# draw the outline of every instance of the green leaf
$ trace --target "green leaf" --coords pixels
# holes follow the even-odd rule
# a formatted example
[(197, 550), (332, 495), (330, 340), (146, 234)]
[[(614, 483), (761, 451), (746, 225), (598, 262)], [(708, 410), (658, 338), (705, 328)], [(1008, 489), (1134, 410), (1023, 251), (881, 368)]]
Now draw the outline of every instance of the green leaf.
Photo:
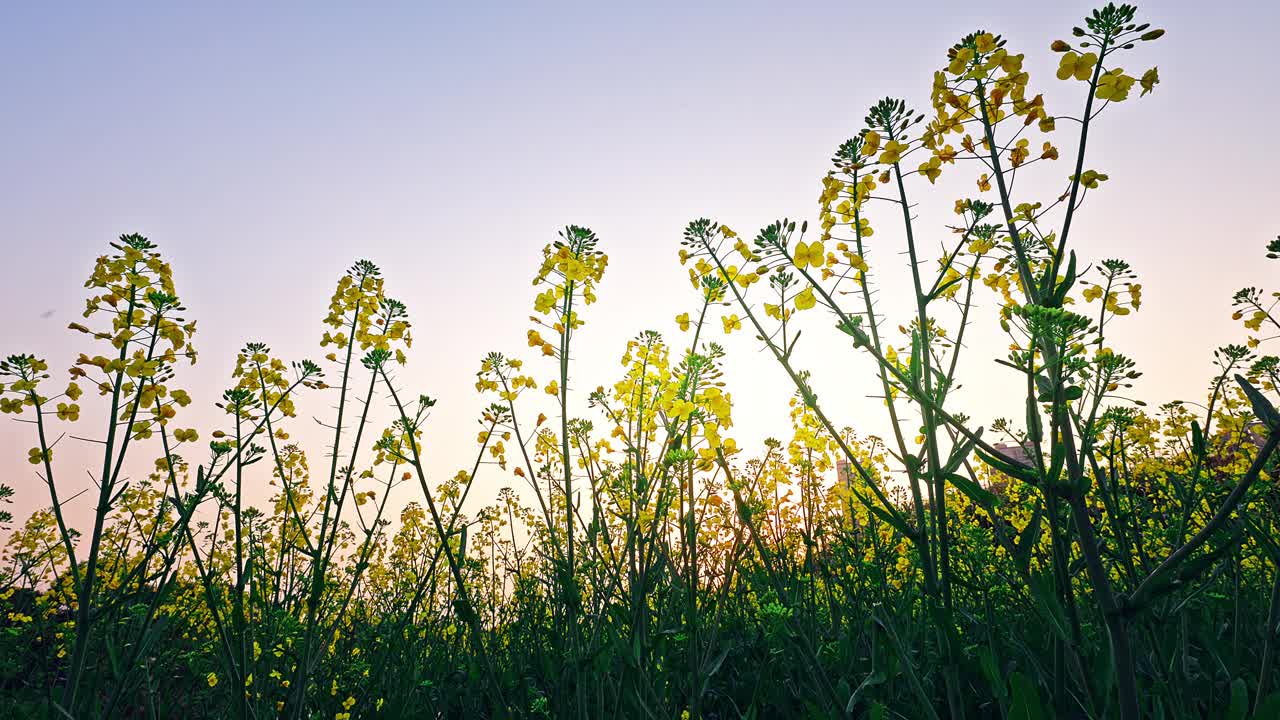
[(1065, 299), (1076, 279), (1077, 273), (1077, 263), (1074, 251), (1070, 251), (1068, 265), (1065, 272), (1063, 281), (1056, 286), (1052, 297), (1053, 303), (1052, 307), (1062, 307), (1065, 302)]
[(906, 537), (912, 537), (913, 533), (909, 526), (902, 520), (898, 517), (888, 512), (882, 508), (874, 504), (868, 503), (867, 507), (869, 511), (888, 524), (900, 533)]
[(1051, 487), (1058, 483), (1065, 463), (1066, 451), (1065, 443), (1054, 443), (1051, 452), (1050, 465), (1047, 475), (1048, 486)]
[(1046, 573), (1032, 574), (1029, 588), (1036, 607), (1044, 619), (1048, 621), (1051, 629), (1058, 635), (1059, 639), (1065, 642), (1069, 641), (1066, 611), (1056, 593), (1052, 577)]
[(1280, 691), (1270, 695), (1265, 699), (1259, 703), (1252, 720), (1280, 720)]
[(1280, 547), (1271, 529), (1262, 527), (1258, 524), (1256, 519), (1246, 514), (1242, 516), (1242, 521), (1247, 528), (1249, 536), (1271, 557), (1273, 562), (1280, 564)]
[(953, 473), (947, 476), (947, 480), (976, 504), (986, 509), (992, 509), (998, 502), (998, 498), (988, 490), (984, 488), (978, 483), (960, 474)]
[(723, 649), (704, 671), (704, 675), (709, 678), (709, 677), (714, 675), (720, 669), (732, 646), (727, 644)]
[(1145, 607), (1150, 601), (1167, 593), (1186, 586), (1235, 550), (1244, 539), (1245, 531), (1243, 524), (1238, 523), (1230, 528), (1216, 534), (1211, 551), (1187, 560), (1171, 568), (1166, 569), (1158, 575), (1154, 573), (1148, 582), (1143, 583), (1148, 589), (1140, 595), (1136, 594), (1131, 600), (1136, 607)]
[(1020, 532), (1015, 550), (1015, 559), (1024, 570), (1029, 570), (1031, 553), (1041, 533), (1043, 513), (1043, 504), (1038, 498), (1033, 513), (1026, 527)]
[(1054, 388), (1049, 379), (1041, 375), (1035, 375), (1035, 384), (1038, 392), (1037, 401), (1046, 403), (1053, 401)]
[(956, 472), (972, 452), (976, 442), (982, 435), (983, 429), (980, 428), (974, 433), (972, 438), (966, 438), (958, 445), (954, 447), (946, 463), (943, 467), (941, 471), (944, 476), (949, 475)]
[(917, 383), (921, 380), (921, 368), (923, 357), (923, 351), (920, 333), (917, 331), (912, 331), (912, 347), (909, 368), (910, 375), (913, 381)]
[(1235, 551), (1245, 538), (1245, 528), (1238, 523), (1229, 531), (1229, 535), (1216, 541), (1214, 549), (1210, 552), (1188, 561), (1178, 570), (1174, 586), (1184, 586), (1194, 581), (1207, 570)]
[(1191, 424), (1192, 430), (1192, 443), (1193, 451), (1198, 458), (1205, 454), (1205, 439), (1201, 428), (1197, 421), (1192, 420)]
[(865, 691), (877, 685), (884, 683), (887, 679), (885, 675), (882, 671), (877, 670), (868, 675), (855, 691), (850, 696), (845, 709), (845, 713), (852, 713), (857, 704), (860, 697)]
[(1003, 676), (998, 669), (998, 665), (989, 647), (980, 647), (977, 651), (980, 667), (985, 678), (990, 686), (993, 693), (999, 700), (1004, 700), (1008, 695)]
[(870, 338), (865, 331), (861, 329), (860, 325), (861, 317), (850, 317), (846, 321), (838, 322), (837, 327), (840, 331), (853, 338), (855, 347), (864, 347), (870, 345)]
[(1280, 427), (1280, 415), (1270, 401), (1265, 398), (1244, 376), (1236, 373), (1235, 378), (1250, 402), (1254, 413), (1257, 418), (1273, 431)]
[(638, 633), (633, 633), (632, 636), (631, 652), (629, 658), (633, 667), (639, 668), (642, 654), (640, 634)]
[(1043, 435), (1039, 413), (1039, 408), (1034, 398), (1028, 397), (1026, 402), (1027, 406), (1027, 439), (1032, 442), (1039, 444), (1043, 439)]
[(1007, 461), (988, 453), (981, 448), (977, 448), (976, 452), (983, 461), (993, 469), (1006, 475), (1023, 481), (1033, 485), (1039, 485), (1039, 478), (1036, 472), (1031, 468)]
[(909, 454), (904, 457), (900, 458), (901, 462), (905, 465), (907, 470), (910, 475), (915, 476), (919, 475), (922, 467), (922, 461), (918, 456)]
[(1245, 720), (1248, 708), (1248, 693), (1244, 678), (1237, 678), (1232, 681), (1230, 691), (1230, 703), (1223, 720)]
[(1041, 720), (1048, 717), (1041, 703), (1038, 691), (1030, 679), (1020, 672), (1014, 672), (1010, 677), (1010, 683), (1012, 691), (1012, 701), (1007, 720)]

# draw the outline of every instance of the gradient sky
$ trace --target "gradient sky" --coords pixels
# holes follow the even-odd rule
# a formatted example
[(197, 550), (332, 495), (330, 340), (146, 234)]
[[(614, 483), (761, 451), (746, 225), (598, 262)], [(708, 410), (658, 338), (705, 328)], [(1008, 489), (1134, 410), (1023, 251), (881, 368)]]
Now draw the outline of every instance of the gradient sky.
[[(239, 346), (260, 339), (288, 359), (319, 358), (320, 321), (337, 277), (358, 257), (381, 264), (390, 294), (409, 305), (418, 337), (403, 384), (440, 400), (426, 439), (437, 480), (470, 463), (480, 399), (471, 387), (480, 360), (489, 349), (522, 354), (539, 251), (568, 222), (596, 229), (612, 264), (575, 349), (576, 391), (614, 382), (626, 340), (645, 328), (661, 330), (681, 348), (672, 317), (697, 301), (674, 257), (684, 224), (706, 214), (748, 235), (777, 217), (814, 218), (821, 177), (836, 144), (857, 131), (869, 104), (891, 93), (922, 107), (946, 47), (978, 26), (1002, 33), (1027, 57), (1034, 87), (1046, 90), (1051, 113), (1078, 109), (1081, 85), (1056, 82), (1048, 44), (1079, 23), (1091, 4), (1014, 2), (502, 4), (476, 2), (442, 6), (419, 3), (337, 6), (321, 4), (12, 4), (0, 13), (0, 230), (4, 251), (0, 353), (33, 352), (48, 358), (60, 384), (84, 337), (63, 329), (83, 308), (83, 280), (108, 241), (127, 231), (148, 235), (174, 264), (178, 292), (199, 324), (200, 363), (179, 376), (201, 406), (183, 419), (208, 433)], [(1261, 248), (1280, 231), (1274, 173), (1280, 162), (1274, 132), (1280, 101), (1273, 49), (1280, 5), (1269, 2), (1163, 2), (1144, 3), (1140, 16), (1169, 32), (1133, 54), (1131, 74), (1158, 64), (1162, 81), (1154, 95), (1115, 107), (1101, 121), (1088, 164), (1113, 178), (1089, 203), (1072, 239), (1083, 259), (1124, 258), (1142, 275), (1146, 306), (1116, 328), (1116, 345), (1147, 371), (1137, 394), (1150, 402), (1201, 397), (1213, 347), (1245, 337), (1230, 319), (1230, 295), (1242, 285), (1276, 285)], [(767, 434), (786, 438), (788, 383), (746, 332), (726, 341), (739, 443), (752, 450)], [(821, 397), (838, 423), (882, 431), (866, 368), (831, 332), (814, 329), (802, 349)], [(980, 309), (961, 407), (979, 419), (1017, 411), (998, 391), (1010, 377), (989, 361), (1003, 354), (988, 302)], [(31, 428), (7, 421), (0, 427), (3, 479), (18, 489), (17, 516), (48, 501), (24, 460)], [(894, 269), (883, 282), (890, 317), (903, 317), (899, 235), (882, 209), (876, 259)], [(938, 229), (956, 196), (973, 192), (968, 172), (921, 198), (921, 220)], [(311, 398), (294, 429), (302, 438), (320, 440), (309, 416), (326, 412), (328, 398)], [(519, 481), (493, 469), (480, 474), (480, 498)], [(76, 488), (87, 482), (80, 469), (64, 465), (60, 481)], [(529, 368), (549, 380), (552, 364), (530, 357)], [(1046, 172), (1056, 184), (1071, 171), (1064, 160)], [(313, 468), (324, 451), (311, 444)]]

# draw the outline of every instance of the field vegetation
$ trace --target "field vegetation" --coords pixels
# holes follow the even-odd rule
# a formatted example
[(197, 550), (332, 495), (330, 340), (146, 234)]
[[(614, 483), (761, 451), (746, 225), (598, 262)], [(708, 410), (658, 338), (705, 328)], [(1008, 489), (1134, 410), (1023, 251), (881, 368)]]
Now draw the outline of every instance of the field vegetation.
[[(942, 53), (920, 106), (891, 97), (875, 103), (823, 172), (814, 221), (782, 220), (743, 236), (720, 221), (695, 218), (669, 248), (689, 277), (688, 310), (629, 341), (609, 384), (584, 392), (604, 370), (574, 366), (575, 348), (590, 340), (592, 303), (608, 286), (607, 242), (585, 227), (567, 225), (533, 268), (531, 327), (513, 350), (479, 358), (474, 387), (485, 399), (472, 463), (450, 477), (431, 477), (423, 463), (434, 400), (403, 381), (415, 328), (376, 264), (361, 259), (337, 280), (314, 360), (279, 358), (260, 337), (239, 348), (227, 389), (215, 397), (182, 386), (197, 329), (159, 246), (136, 234), (113, 241), (87, 277), (81, 355), (53, 362), (19, 347), (0, 364), (0, 409), (29, 443), (0, 499), (39, 494), (45, 508), (21, 519), (8, 516), (0, 572), (0, 715), (52, 718), (893, 718), (1280, 718), (1280, 535), (1277, 531), (1280, 360), (1265, 351), (1280, 329), (1273, 292), (1250, 287), (1218, 302), (1241, 323), (1238, 345), (1202, 348), (1189, 328), (1177, 362), (1213, 358), (1215, 373), (1186, 400), (1149, 408), (1128, 398), (1141, 373), (1111, 338), (1116, 323), (1139, 322), (1143, 288), (1125, 260), (1077, 256), (1076, 216), (1124, 189), (1089, 156), (1090, 138), (1159, 87), (1158, 69), (1140, 70), (1144, 46), (1164, 35), (1125, 5), (1107, 4), (1047, 49), (1060, 59), (1056, 78), (1031, 78), (1011, 40), (979, 29)], [(732, 357), (716, 339), (740, 331), (777, 364), (773, 381), (792, 384), (786, 438), (744, 448), (733, 437), (734, 390), (722, 376)], [(882, 398), (882, 417), (851, 417), (805, 370), (795, 347), (813, 333), (833, 333), (870, 371), (841, 378)], [(1018, 415), (979, 425), (984, 408), (957, 400), (961, 358), (1000, 365)], [(303, 407), (326, 407), (324, 444), (306, 448), (291, 436), (311, 419)], [(914, 304), (902, 314), (878, 306), (877, 286), (909, 285)], [(974, 323), (998, 324), (1008, 341), (983, 347), (965, 336)], [(922, 227), (915, 209), (929, 203), (955, 210), (946, 226)], [(938, 197), (934, 181), (955, 173), (972, 183), (966, 197)], [(62, 461), (65, 447), (87, 443), (99, 459), (86, 468)], [(190, 427), (191, 403), (222, 410), (217, 427)], [(270, 504), (253, 507), (246, 494), (269, 485)], [(476, 502), (479, 486), (502, 487), (493, 503)], [(1056, 190), (1030, 197), (1027, 175)], [(417, 495), (404, 507), (389, 500), (399, 487)], [(1280, 239), (1257, 254), (1280, 258)]]

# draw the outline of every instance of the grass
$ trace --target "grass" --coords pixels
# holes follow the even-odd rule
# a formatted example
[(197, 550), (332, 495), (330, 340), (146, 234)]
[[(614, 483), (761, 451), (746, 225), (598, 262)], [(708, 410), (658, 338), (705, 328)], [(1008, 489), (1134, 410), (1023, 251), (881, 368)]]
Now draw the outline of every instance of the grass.
[[(1072, 225), (1086, 198), (1112, 180), (1089, 167), (1088, 142), (1107, 114), (1156, 90), (1157, 70), (1131, 77), (1117, 63), (1164, 33), (1138, 21), (1133, 6), (1107, 4), (1050, 49), (1060, 54), (1059, 81), (1084, 91), (1079, 115), (1053, 114), (1003, 37), (977, 31), (950, 48), (922, 113), (895, 97), (880, 101), (832, 158), (815, 223), (777, 220), (749, 240), (710, 218), (690, 222), (678, 249), (698, 294), (671, 337), (645, 330), (626, 345), (619, 380), (574, 402), (570, 362), (609, 264), (594, 231), (571, 224), (542, 253), (527, 344), (529, 359), (494, 352), (482, 360), (475, 388), (487, 400), (473, 464), (443, 482), (425, 471), (421, 438), (435, 401), (406, 387), (398, 373), (413, 343), (408, 309), (389, 295), (377, 265), (361, 260), (338, 280), (324, 325), (321, 361), (285, 362), (259, 341), (240, 349), (230, 387), (216, 400), (194, 397), (177, 385), (195, 332), (157, 245), (138, 235), (123, 235), (93, 266), (85, 322), (71, 324), (87, 343), (62, 384), (39, 356), (15, 353), (1, 363), (0, 407), (34, 443), (26, 457), (50, 505), (9, 527), (0, 576), (0, 704), (20, 717), (561, 718), (1277, 718), (1276, 642), (1280, 627), (1275, 448), (1280, 442), (1280, 360), (1264, 353), (1276, 296), (1249, 287), (1232, 298), (1243, 342), (1212, 351), (1217, 369), (1203, 403), (1173, 402), (1151, 410), (1126, 398), (1140, 373), (1107, 332), (1141, 310), (1142, 288), (1126, 261), (1077, 258)], [(748, 333), (796, 390), (787, 409), (791, 437), (746, 449), (733, 440), (733, 397), (722, 376), (730, 357), (711, 334)], [(832, 332), (875, 369), (840, 380), (881, 394), (885, 415), (856, 422), (888, 431), (873, 436), (845, 427), (794, 351), (804, 332)], [(954, 397), (962, 354), (1002, 365), (1023, 415), (979, 426)], [(934, 200), (936, 179), (969, 172), (977, 192), (942, 201), (956, 212), (951, 227), (923, 228), (912, 208)], [(290, 437), (302, 402), (331, 404), (324, 445), (306, 449)], [(875, 302), (880, 282), (909, 285), (913, 307), (895, 319)], [(90, 468), (67, 467), (60, 445), (87, 436), (102, 458)], [(185, 407), (212, 400), (225, 415), (216, 429), (185, 427)], [(1067, 180), (1044, 199), (1014, 193), (1019, 173)], [(87, 470), (93, 522), (72, 525), (67, 508)], [(965, 333), (976, 322), (999, 323), (1008, 346), (974, 347)], [(102, 404), (102, 433), (64, 428), (80, 421), (81, 403)], [(488, 506), (471, 498), (476, 483), (510, 482)], [(245, 489), (271, 484), (270, 507), (248, 506)], [(403, 485), (420, 497), (402, 508), (389, 499)], [(893, 229), (903, 246), (871, 239), (876, 229)], [(903, 251), (905, 273), (877, 260)]]

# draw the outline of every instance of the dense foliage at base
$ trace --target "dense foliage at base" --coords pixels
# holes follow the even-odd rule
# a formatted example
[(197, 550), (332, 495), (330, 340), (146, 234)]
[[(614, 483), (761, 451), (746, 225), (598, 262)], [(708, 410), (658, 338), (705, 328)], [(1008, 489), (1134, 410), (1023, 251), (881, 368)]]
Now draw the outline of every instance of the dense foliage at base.
[[(0, 364), (0, 409), (31, 444), (16, 492), (47, 497), (47, 508), (19, 521), (8, 515), (0, 576), (0, 712), (22, 717), (559, 718), (1280, 718), (1277, 444), (1280, 360), (1265, 354), (1277, 295), (1249, 287), (1221, 305), (1243, 323), (1240, 343), (1212, 351), (1217, 373), (1187, 401), (1150, 408), (1127, 398), (1141, 374), (1107, 333), (1141, 309), (1142, 287), (1125, 261), (1077, 258), (1071, 224), (1087, 198), (1118, 183), (1090, 164), (1086, 144), (1106, 116), (1156, 89), (1158, 70), (1128, 74), (1144, 43), (1161, 38), (1127, 6), (1106, 5), (1051, 49), (1060, 55), (1058, 79), (1082, 96), (1077, 116), (1048, 103), (1002, 36), (976, 31), (948, 50), (922, 114), (896, 98), (877, 102), (824, 176), (816, 222), (776, 221), (749, 240), (711, 219), (690, 222), (678, 250), (694, 290), (670, 333), (639, 332), (614, 370), (569, 368), (608, 262), (594, 231), (571, 225), (542, 252), (526, 349), (483, 358), (474, 385), (485, 398), (473, 463), (448, 479), (427, 476), (433, 399), (404, 386), (412, 326), (376, 264), (361, 260), (339, 279), (323, 327), (321, 361), (286, 362), (260, 341), (243, 346), (227, 390), (215, 400), (179, 388), (195, 331), (156, 244), (124, 235), (93, 266), (83, 324), (84, 349), (61, 380), (38, 355), (13, 354)], [(721, 373), (733, 354), (716, 340), (741, 331), (796, 391), (778, 418), (787, 438), (743, 448), (733, 438), (733, 396)], [(883, 399), (883, 417), (850, 417), (805, 371), (801, 335), (828, 332), (846, 342), (849, 371), (839, 380)], [(956, 395), (961, 369), (998, 362), (1020, 415), (978, 424), (984, 408)], [(974, 182), (946, 228), (923, 228), (913, 212), (954, 172)], [(1015, 195), (1015, 179), (1034, 173), (1062, 185), (1043, 199)], [(216, 403), (224, 420), (214, 428), (189, 428), (190, 403)], [(1008, 345), (971, 346), (965, 331), (979, 322), (1001, 327)], [(910, 284), (909, 307), (882, 307), (877, 285)], [(306, 448), (293, 437), (317, 415), (328, 441)], [(63, 460), (78, 442), (102, 459), (85, 468)], [(1178, 363), (1207, 359), (1190, 329)], [(617, 380), (588, 393), (603, 371)]]

